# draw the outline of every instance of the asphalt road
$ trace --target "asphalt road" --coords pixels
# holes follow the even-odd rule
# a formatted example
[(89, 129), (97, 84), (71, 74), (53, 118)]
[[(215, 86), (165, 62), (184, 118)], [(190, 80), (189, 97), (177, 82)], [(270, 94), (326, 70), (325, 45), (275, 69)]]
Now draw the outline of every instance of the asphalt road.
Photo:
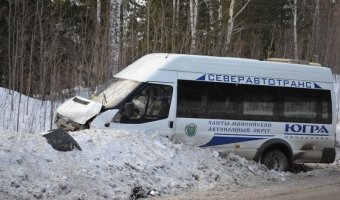
[(303, 200), (340, 200), (340, 168), (334, 168), (330, 169), (319, 169), (312, 173), (306, 173), (294, 174), (288, 181), (280, 182), (281, 181), (274, 182), (260, 183), (250, 186), (222, 187), (209, 191), (193, 191), (179, 195), (170, 197), (164, 197), (160, 199), (175, 200), (190, 200), (194, 199), (201, 200), (219, 200), (223, 199), (234, 200)]

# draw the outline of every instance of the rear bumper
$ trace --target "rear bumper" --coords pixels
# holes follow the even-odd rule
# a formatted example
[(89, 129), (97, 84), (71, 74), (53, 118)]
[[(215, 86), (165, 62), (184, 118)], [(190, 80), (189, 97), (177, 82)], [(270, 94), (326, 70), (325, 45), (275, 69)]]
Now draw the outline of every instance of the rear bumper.
[(324, 148), (322, 152), (322, 157), (320, 163), (333, 163), (335, 159), (336, 153), (335, 148)]

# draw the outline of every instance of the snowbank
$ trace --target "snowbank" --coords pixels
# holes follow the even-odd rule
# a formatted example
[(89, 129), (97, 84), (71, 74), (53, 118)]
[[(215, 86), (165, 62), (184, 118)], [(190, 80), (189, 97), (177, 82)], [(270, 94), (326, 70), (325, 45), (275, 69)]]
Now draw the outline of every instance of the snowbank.
[(9, 131), (31, 133), (35, 133), (50, 129), (51, 121), (51, 102), (47, 101), (43, 101), (25, 96), (26, 95), (21, 95), (17, 92), (6, 89), (0, 87), (0, 112), (1, 116), (0, 121), (0, 131)]
[(0, 133), (0, 197), (6, 197), (10, 199), (31, 199), (36, 198), (53, 199), (126, 199), (131, 193), (132, 187), (141, 186), (146, 190), (155, 190), (160, 194), (173, 194), (190, 189), (201, 190), (210, 189), (222, 185), (246, 185), (258, 182), (285, 180), (290, 177), (288, 173), (269, 171), (263, 166), (235, 155), (230, 154), (223, 158), (219, 157), (217, 152), (207, 149), (186, 146), (179, 144), (174, 144), (167, 140), (156, 135), (132, 134), (121, 131), (93, 130), (85, 130), (71, 133), (84, 151), (59, 152), (55, 150), (47, 143), (46, 139), (37, 134), (20, 134)]
[[(0, 122), (0, 131), (6, 131), (26, 133), (39, 133), (54, 128), (53, 119), (54, 112), (59, 105), (63, 102), (60, 101), (52, 103), (51, 101), (44, 101), (26, 96), (14, 91), (0, 87), (0, 115), (1, 113)], [(74, 93), (77, 95), (84, 97), (88, 97), (89, 91), (88, 89), (77, 86), (72, 91), (68, 90), (63, 90), (63, 95), (66, 96), (70, 93)]]

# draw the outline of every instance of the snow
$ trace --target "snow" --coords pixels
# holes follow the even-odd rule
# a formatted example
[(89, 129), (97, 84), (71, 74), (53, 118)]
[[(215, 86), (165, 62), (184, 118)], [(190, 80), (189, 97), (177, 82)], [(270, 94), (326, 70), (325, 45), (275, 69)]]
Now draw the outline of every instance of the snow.
[[(21, 103), (19, 104), (19, 93), (0, 88), (0, 111), (2, 115), (0, 123), (0, 199), (127, 199), (134, 187), (141, 186), (145, 190), (162, 196), (168, 194), (172, 195), (188, 191), (207, 190), (222, 186), (240, 186), (276, 182), (289, 181), (295, 175), (288, 172), (280, 172), (270, 171), (261, 165), (233, 154), (221, 155), (216, 151), (174, 143), (157, 135), (145, 134), (133, 132), (106, 130), (86, 130), (70, 133), (81, 147), (83, 151), (75, 150), (68, 152), (59, 152), (52, 148), (42, 136), (50, 127), (51, 118), (50, 114), (58, 104), (51, 105), (51, 101), (43, 101), (21, 95)], [(329, 167), (340, 167), (340, 154), (337, 154), (336, 161), (330, 165), (318, 165)], [(336, 80), (337, 98), (339, 99), (338, 91), (340, 83)], [(340, 126), (338, 126), (337, 140), (340, 141)], [(86, 96), (86, 90), (81, 89), (82, 96)], [(14, 107), (12, 111), (11, 106), (12, 99)], [(314, 173), (320, 173), (316, 169)]]
[(122, 131), (98, 130), (86, 130), (70, 133), (81, 147), (82, 151), (74, 150), (70, 152), (60, 152), (53, 149), (40, 134), (6, 133), (0, 133), (0, 195), (18, 199), (30, 198), (57, 199), (127, 199), (135, 186), (141, 186), (146, 190), (156, 190), (160, 195), (169, 194), (175, 194), (189, 189), (204, 190), (213, 188), (221, 184), (228, 185), (246, 185), (257, 182), (275, 181), (283, 181), (289, 179), (290, 173), (269, 171), (264, 166), (232, 154), (226, 156), (222, 158), (215, 151), (173, 143), (167, 139), (157, 135), (133, 134)]
[[(50, 115), (51, 103), (48, 101), (43, 101), (25, 96), (26, 95), (21, 95), (21, 100), (19, 102), (20, 96), (18, 92), (8, 90), (0, 87), (0, 112), (2, 116), (0, 120), (0, 131), (22, 132), (29, 133), (35, 133), (50, 129), (51, 119)], [(13, 104), (13, 110), (12, 107), (12, 102)]]
[[(0, 131), (5, 131), (27, 133), (39, 133), (54, 128), (53, 123), (53, 114), (56, 109), (62, 102), (57, 102), (51, 105), (51, 101), (42, 101), (38, 99), (28, 97), (24, 95), (21, 95), (21, 100), (19, 92), (13, 91), (0, 87), (0, 113), (3, 115), (0, 119)], [(89, 90), (81, 87), (75, 87), (72, 91), (77, 95), (84, 97), (88, 97)], [(68, 95), (72, 92), (69, 90), (64, 90), (62, 95)], [(13, 103), (13, 110), (12, 107), (12, 101)]]

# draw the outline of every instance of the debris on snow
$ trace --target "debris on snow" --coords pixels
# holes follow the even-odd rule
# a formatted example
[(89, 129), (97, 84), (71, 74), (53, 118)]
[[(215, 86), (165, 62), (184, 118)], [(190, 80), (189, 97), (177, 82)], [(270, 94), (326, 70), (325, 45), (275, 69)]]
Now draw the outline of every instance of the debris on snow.
[(79, 150), (81, 150), (81, 148), (79, 145), (70, 134), (67, 133), (64, 129), (60, 128), (55, 130), (54, 130), (47, 134), (43, 135), (47, 140), (48, 143), (55, 149), (59, 151), (72, 151), (74, 148), (75, 147)]
[(132, 193), (129, 198), (129, 200), (133, 200), (141, 198), (146, 198), (147, 196), (147, 192), (140, 186), (136, 186), (138, 187), (134, 187), (132, 190)]

